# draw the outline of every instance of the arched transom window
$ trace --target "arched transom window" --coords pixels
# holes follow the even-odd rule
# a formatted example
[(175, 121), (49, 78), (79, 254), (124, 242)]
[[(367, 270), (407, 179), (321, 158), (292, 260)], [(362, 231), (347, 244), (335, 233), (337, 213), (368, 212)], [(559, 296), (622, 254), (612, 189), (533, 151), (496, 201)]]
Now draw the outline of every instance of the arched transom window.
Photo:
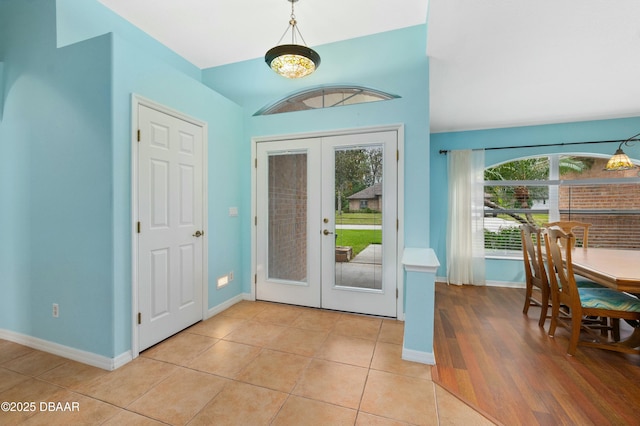
[(297, 111), (326, 108), (387, 100), (399, 98), (399, 96), (369, 88), (357, 86), (332, 86), (330, 87), (322, 87), (305, 90), (289, 96), (261, 109), (254, 114), (254, 116), (276, 114)]

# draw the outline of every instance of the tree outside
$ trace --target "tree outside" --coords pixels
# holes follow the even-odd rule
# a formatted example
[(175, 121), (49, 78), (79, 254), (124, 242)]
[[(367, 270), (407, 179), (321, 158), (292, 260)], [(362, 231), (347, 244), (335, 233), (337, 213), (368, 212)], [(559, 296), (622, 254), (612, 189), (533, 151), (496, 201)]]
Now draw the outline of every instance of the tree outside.
[[(382, 216), (381, 212), (365, 210), (350, 211), (348, 197), (382, 181), (382, 162), (383, 152), (381, 147), (377, 146), (348, 148), (335, 151), (335, 191), (336, 223), (346, 227), (336, 230), (336, 246), (352, 247), (354, 257), (371, 244), (381, 244), (382, 233), (380, 228)], [(349, 225), (373, 225), (374, 229), (348, 229)]]
[(378, 147), (370, 147), (368, 148), (350, 148), (336, 151), (335, 156), (335, 186), (336, 208), (338, 214), (342, 214), (342, 212), (348, 210), (348, 197), (353, 194), (382, 181), (382, 148)]
[[(548, 221), (548, 213), (536, 213), (535, 205), (542, 205), (549, 200), (549, 187), (545, 185), (538, 186), (532, 185), (496, 185), (494, 186), (485, 186), (485, 217), (501, 217), (519, 224), (528, 224), (538, 225)], [(508, 162), (485, 170), (484, 177), (485, 181), (545, 181), (549, 179), (550, 167), (549, 157), (536, 157)], [(519, 246), (520, 238), (519, 227), (515, 226), (492, 230), (485, 229), (485, 249), (500, 249)], [(571, 173), (579, 174), (590, 169), (593, 164), (593, 159), (581, 157), (564, 156), (559, 159), (559, 172), (561, 177), (566, 174)]]

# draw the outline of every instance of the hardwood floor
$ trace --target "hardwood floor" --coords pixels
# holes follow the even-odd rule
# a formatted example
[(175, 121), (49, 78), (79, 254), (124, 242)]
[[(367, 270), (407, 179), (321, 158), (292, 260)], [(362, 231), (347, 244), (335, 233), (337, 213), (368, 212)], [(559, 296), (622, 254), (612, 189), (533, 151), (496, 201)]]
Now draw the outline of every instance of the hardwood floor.
[(446, 285), (436, 283), (434, 346), (436, 364), (432, 371), (433, 380), (497, 423), (507, 425), (640, 425), (640, 356), (625, 354), (579, 346), (575, 357), (566, 355), (569, 332), (559, 328), (554, 339), (547, 335), (549, 320), (545, 323), (545, 329), (538, 327), (539, 308), (530, 308), (528, 316), (523, 315), (524, 289)]

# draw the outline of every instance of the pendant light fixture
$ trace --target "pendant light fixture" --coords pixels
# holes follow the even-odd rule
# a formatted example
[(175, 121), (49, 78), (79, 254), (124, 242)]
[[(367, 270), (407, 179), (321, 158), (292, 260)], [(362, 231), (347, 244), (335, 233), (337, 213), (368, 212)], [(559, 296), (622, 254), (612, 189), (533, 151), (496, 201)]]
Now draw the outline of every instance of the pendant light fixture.
[(610, 158), (605, 167), (605, 171), (614, 171), (627, 170), (636, 168), (636, 166), (632, 163), (630, 159), (622, 149), (622, 144), (629, 146), (631, 141), (637, 141), (636, 137), (640, 135), (640, 133), (631, 137), (626, 140), (621, 142), (618, 148), (612, 157)]
[[(299, 0), (286, 0), (291, 2), (291, 14), (288, 27), (276, 46), (267, 51), (265, 55), (265, 61), (267, 65), (277, 73), (287, 78), (299, 78), (304, 77), (314, 72), (320, 66), (320, 58), (319, 54), (307, 46), (298, 28), (294, 12), (294, 3)], [(291, 44), (279, 44), (289, 31), (291, 31)], [(305, 45), (296, 44), (298, 36)]]

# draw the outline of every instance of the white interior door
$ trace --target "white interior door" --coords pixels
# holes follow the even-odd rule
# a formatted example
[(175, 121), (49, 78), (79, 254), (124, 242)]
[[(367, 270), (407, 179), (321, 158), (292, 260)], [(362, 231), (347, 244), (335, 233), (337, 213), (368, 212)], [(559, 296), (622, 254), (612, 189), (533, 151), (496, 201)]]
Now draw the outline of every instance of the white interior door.
[(138, 148), (138, 289), (139, 350), (145, 349), (202, 319), (204, 222), (203, 213), (203, 127), (145, 106), (138, 105), (138, 122), (140, 133)]
[[(397, 227), (397, 131), (371, 133), (295, 140), (263, 142), (257, 143), (256, 198), (257, 211), (256, 226), (256, 299), (346, 311), (395, 317), (397, 313)], [(360, 193), (372, 195), (369, 199), (353, 200), (345, 198)]]

